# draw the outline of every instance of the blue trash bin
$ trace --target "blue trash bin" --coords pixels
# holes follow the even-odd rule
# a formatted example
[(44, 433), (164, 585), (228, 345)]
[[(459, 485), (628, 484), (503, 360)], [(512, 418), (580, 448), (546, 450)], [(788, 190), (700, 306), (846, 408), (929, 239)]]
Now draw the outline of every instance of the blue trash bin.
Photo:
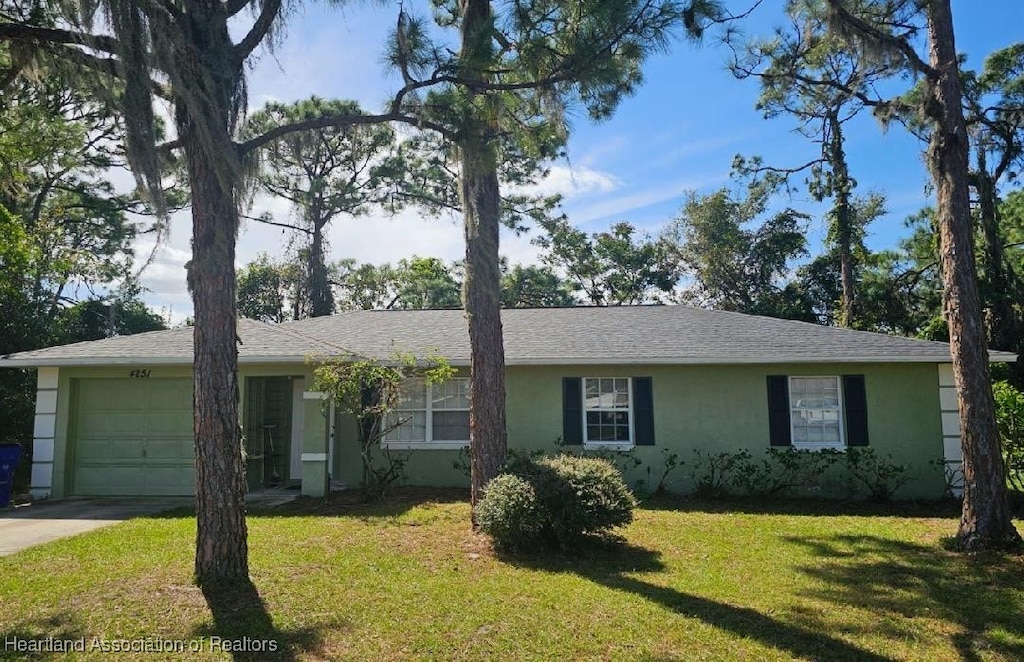
[(21, 446), (17, 444), (8, 444), (4, 445), (0, 445), (0, 508), (6, 507), (10, 502), (13, 490), (14, 474), (21, 455)]

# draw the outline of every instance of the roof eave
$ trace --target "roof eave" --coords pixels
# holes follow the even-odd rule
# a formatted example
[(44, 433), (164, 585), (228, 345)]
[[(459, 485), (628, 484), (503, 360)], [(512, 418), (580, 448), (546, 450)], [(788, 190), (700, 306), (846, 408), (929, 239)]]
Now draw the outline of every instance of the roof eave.
[[(713, 357), (661, 357), (637, 359), (613, 357), (544, 357), (507, 359), (505, 363), (511, 366), (595, 365), (727, 365), (773, 364), (786, 363), (804, 364), (821, 363), (950, 363), (952, 358), (945, 356), (907, 356), (889, 357), (854, 355), (825, 356), (768, 355), (764, 356), (736, 357), (725, 356)], [(58, 358), (0, 358), (0, 368), (85, 367), (156, 365), (192, 365), (192, 357), (121, 357)], [(283, 364), (306, 363), (310, 355), (253, 355), (239, 357), (238, 364)], [(1017, 360), (1017, 354), (993, 351), (989, 353), (989, 362), (994, 363), (1005, 363)], [(469, 366), (469, 359), (461, 357), (448, 359), (451, 366), (464, 367)]]

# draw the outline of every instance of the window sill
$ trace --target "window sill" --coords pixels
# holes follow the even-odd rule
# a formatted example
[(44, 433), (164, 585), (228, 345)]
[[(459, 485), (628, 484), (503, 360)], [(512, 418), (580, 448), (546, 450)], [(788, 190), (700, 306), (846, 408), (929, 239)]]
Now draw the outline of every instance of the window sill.
[(448, 441), (442, 442), (385, 442), (381, 444), (382, 449), (387, 450), (460, 450), (469, 448), (469, 442)]
[(822, 443), (793, 443), (791, 447), (795, 450), (802, 450), (814, 452), (825, 450), (845, 452), (848, 447), (844, 444)]
[(597, 451), (602, 450), (621, 452), (632, 450), (635, 446), (632, 442), (585, 442), (583, 445), (584, 450), (593, 450)]

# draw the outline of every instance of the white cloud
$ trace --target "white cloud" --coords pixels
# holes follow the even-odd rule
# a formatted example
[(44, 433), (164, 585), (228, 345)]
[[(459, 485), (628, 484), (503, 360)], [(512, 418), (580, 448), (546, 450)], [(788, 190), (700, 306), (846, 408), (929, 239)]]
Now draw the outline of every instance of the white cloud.
[(529, 187), (529, 191), (542, 195), (552, 195), (559, 194), (569, 199), (595, 193), (606, 193), (621, 187), (621, 182), (614, 176), (605, 172), (585, 166), (578, 166), (574, 167), (560, 164), (551, 165), (548, 173), (537, 185)]
[(672, 201), (680, 202), (685, 191), (698, 189), (726, 181), (725, 175), (701, 179), (691, 178), (680, 179), (644, 188), (631, 188), (628, 194), (608, 197), (584, 204), (568, 206), (569, 218), (575, 225), (580, 226), (604, 220), (630, 220), (628, 216), (646, 208)]

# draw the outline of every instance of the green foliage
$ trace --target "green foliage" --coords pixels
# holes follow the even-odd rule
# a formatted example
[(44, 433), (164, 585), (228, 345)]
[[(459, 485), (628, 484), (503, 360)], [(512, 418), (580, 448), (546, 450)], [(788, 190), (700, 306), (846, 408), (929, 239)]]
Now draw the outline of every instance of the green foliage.
[(627, 222), (615, 223), (609, 232), (601, 232), (590, 235), (573, 227), (564, 218), (542, 224), (546, 234), (533, 239), (535, 244), (543, 249), (541, 260), (548, 266), (565, 272), (568, 285), (588, 303), (594, 305), (631, 305), (661, 301), (665, 294), (672, 292), (680, 276), (679, 257), (672, 243), (666, 239), (638, 236), (637, 229)]
[(382, 497), (391, 486), (405, 480), (404, 467), (407, 457), (390, 451), (380, 443), (388, 433), (406, 422), (391, 415), (402, 400), (404, 385), (416, 380), (422, 380), (429, 384), (441, 383), (453, 377), (456, 371), (443, 357), (435, 355), (421, 360), (408, 353), (396, 353), (390, 362), (347, 356), (322, 358), (310, 357), (307, 361), (313, 365), (313, 389), (327, 395), (328, 399), (334, 402), (340, 412), (354, 417), (357, 423), (357, 434), (363, 472), (363, 484), (367, 497), (373, 499)]
[[(556, 456), (537, 459), (518, 457), (509, 462), (504, 473), (488, 485), (475, 513), (482, 530), (492, 536), (499, 545), (516, 548), (545, 544), (557, 544), (563, 548), (572, 548), (581, 544), (587, 536), (608, 534), (612, 529), (631, 523), (636, 502), (617, 469), (607, 460), (560, 454)], [(500, 479), (498, 489), (492, 492), (491, 486)]]
[(743, 457), (737, 463), (732, 483), (745, 494), (765, 496), (779, 494), (791, 489), (818, 485), (823, 474), (832, 466), (842, 460), (843, 453), (835, 450), (806, 451), (789, 448), (771, 448), (766, 449), (765, 457), (760, 460), (755, 460), (745, 451), (739, 452)]
[(753, 229), (746, 228), (767, 210), (768, 191), (762, 186), (751, 186), (746, 197), (737, 199), (725, 188), (708, 195), (690, 193), (679, 216), (669, 227), (667, 233), (678, 247), (684, 271), (693, 277), (694, 283), (681, 295), (682, 301), (703, 307), (795, 319), (813, 320), (813, 314), (808, 303), (798, 290), (786, 283), (794, 260), (807, 254), (804, 227), (809, 217), (791, 209), (775, 214)]
[(732, 486), (736, 482), (738, 471), (747, 466), (751, 458), (750, 452), (743, 450), (734, 453), (726, 452), (712, 452), (701, 449), (693, 449), (694, 459), (690, 464), (690, 475), (695, 487), (695, 494), (700, 497), (715, 498), (727, 496), (732, 492)]
[(1016, 491), (1024, 493), (1024, 392), (1005, 381), (993, 383), (993, 394), (995, 398), (997, 423), (999, 428), (1002, 450), (1008, 482)]
[(272, 323), (282, 322), (293, 317), (292, 312), (298, 310), (299, 306), (293, 304), (301, 289), (298, 271), (301, 267), (297, 261), (287, 260), (275, 261), (265, 253), (260, 253), (255, 259), (237, 272), (238, 312), (241, 317)]
[(670, 451), (669, 449), (662, 449), (663, 463), (663, 471), (652, 493), (657, 496), (667, 493), (666, 482), (669, 474), (685, 465), (685, 461), (680, 458), (678, 453)]
[(909, 480), (909, 466), (904, 464), (895, 464), (890, 455), (885, 458), (880, 457), (873, 448), (847, 448), (845, 454), (845, 468), (855, 483), (865, 489), (869, 499), (876, 501), (887, 501), (891, 499), (895, 492)]
[(501, 285), (501, 302), (503, 308), (554, 307), (572, 306), (576, 303), (566, 283), (549, 267), (515, 265), (509, 270), (507, 262), (503, 260), (502, 266), (503, 270)]
[[(862, 490), (866, 497), (875, 501), (889, 500), (909, 479), (910, 465), (893, 463), (891, 456), (881, 457), (874, 449), (850, 447), (841, 450), (825, 449), (812, 451), (789, 448), (769, 447), (761, 458), (754, 458), (750, 451), (743, 449), (733, 452), (711, 452), (694, 448), (695, 459), (691, 464), (691, 474), (697, 495), (703, 497), (722, 497), (735, 494), (750, 496), (768, 496), (784, 494), (801, 488), (820, 489), (825, 485), (826, 475), (839, 484), (845, 479)], [(834, 466), (839, 472), (830, 471)]]
[(483, 497), (477, 505), (474, 512), (477, 524), (481, 531), (492, 537), (496, 544), (504, 549), (513, 550), (527, 549), (536, 544), (541, 534), (544, 509), (538, 500), (537, 492), (531, 482), (517, 475), (505, 473), (500, 474), (487, 484)]

